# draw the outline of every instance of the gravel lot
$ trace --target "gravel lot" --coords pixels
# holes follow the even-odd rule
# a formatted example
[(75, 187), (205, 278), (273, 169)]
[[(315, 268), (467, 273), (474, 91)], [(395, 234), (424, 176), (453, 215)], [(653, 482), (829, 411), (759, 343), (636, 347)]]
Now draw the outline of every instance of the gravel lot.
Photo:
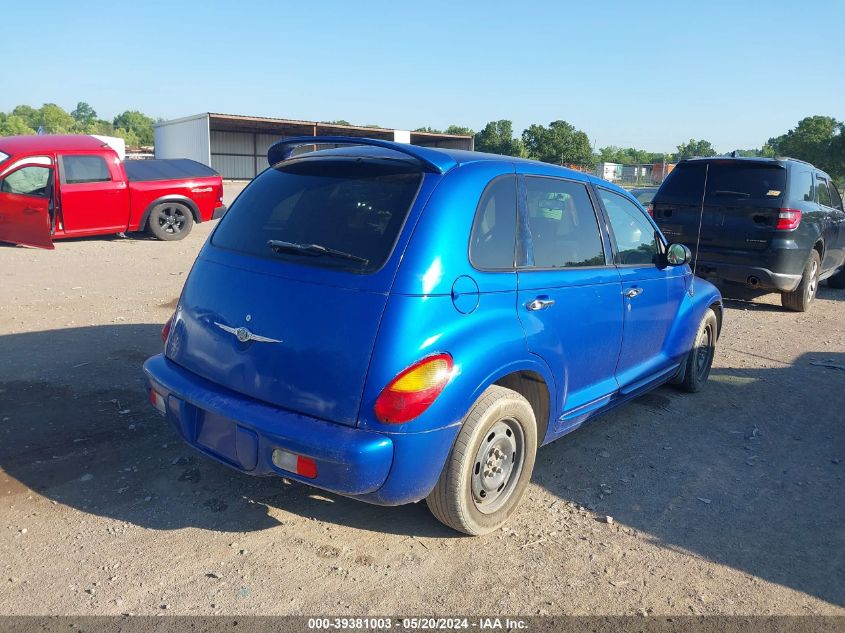
[(186, 447), (147, 405), (139, 365), (160, 348), (160, 324), (170, 315), (194, 257), (214, 224), (201, 224), (184, 242), (164, 243), (139, 237), (63, 240), (53, 252), (0, 245), (0, 614), (200, 614), (639, 614), (845, 614), (845, 371), (822, 365), (845, 365), (845, 292), (823, 287), (810, 314), (782, 312), (776, 297), (730, 303), (710, 385), (700, 394), (684, 395), (664, 387), (541, 450), (528, 495), (506, 529), (481, 538), (460, 537), (439, 525), (421, 504), (396, 508), (370, 506), (276, 479), (255, 479), (229, 470)]

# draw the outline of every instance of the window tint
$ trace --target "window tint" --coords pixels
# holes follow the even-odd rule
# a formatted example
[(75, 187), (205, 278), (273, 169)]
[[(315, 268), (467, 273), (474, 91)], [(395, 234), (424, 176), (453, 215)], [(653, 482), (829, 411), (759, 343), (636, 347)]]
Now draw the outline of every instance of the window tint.
[(607, 211), (614, 234), (616, 249), (615, 262), (620, 265), (645, 264), (653, 264), (658, 251), (658, 247), (654, 228), (640, 208), (621, 195), (602, 189), (598, 189), (599, 195)]
[(64, 183), (69, 184), (89, 183), (98, 182), (106, 182), (111, 180), (107, 165), (104, 159), (99, 156), (62, 156), (62, 164), (64, 171)]
[(526, 186), (528, 220), (531, 234), (534, 266), (540, 268), (599, 266), (606, 264), (595, 212), (584, 184), (549, 178), (526, 177)]
[(839, 192), (836, 187), (832, 182), (829, 189), (832, 200), (831, 206), (840, 210), (845, 210), (843, 207), (843, 202)]
[[(212, 243), (216, 246), (249, 254), (282, 259), (304, 265), (341, 268), (359, 272), (371, 272), (381, 267), (389, 256), (419, 186), (421, 174), (415, 165), (401, 161), (346, 159), (308, 159), (287, 163), (265, 170), (241, 193), (215, 231)], [(366, 263), (328, 254), (315, 257), (314, 252), (274, 252), (268, 245), (269, 240), (327, 247), (365, 259)]]
[(815, 202), (815, 191), (813, 177), (812, 173), (808, 171), (802, 171), (800, 172), (794, 172), (792, 182), (792, 189), (790, 193), (791, 200)]
[(516, 176), (506, 176), (494, 180), (483, 193), (476, 213), (470, 243), (470, 257), (474, 266), (481, 269), (513, 269), (514, 258), (516, 219)]
[(49, 181), (50, 169), (46, 167), (34, 166), (24, 167), (7, 175), (0, 184), (0, 191), (10, 193), (43, 197), (47, 197), (49, 193), (47, 186)]
[[(746, 163), (739, 161), (714, 162), (709, 162), (709, 169), (707, 173), (707, 189), (706, 200), (712, 204), (729, 204), (735, 201), (752, 200), (757, 202), (770, 201), (775, 205), (779, 203), (785, 189), (786, 177), (786, 169), (776, 164), (754, 163)], [(678, 165), (668, 176), (659, 193), (660, 202), (668, 198), (700, 201), (704, 185), (706, 167), (707, 163), (698, 162)]]
[(817, 201), (821, 205), (827, 206), (831, 206), (831, 198), (826, 181), (822, 179), (817, 177), (816, 182)]

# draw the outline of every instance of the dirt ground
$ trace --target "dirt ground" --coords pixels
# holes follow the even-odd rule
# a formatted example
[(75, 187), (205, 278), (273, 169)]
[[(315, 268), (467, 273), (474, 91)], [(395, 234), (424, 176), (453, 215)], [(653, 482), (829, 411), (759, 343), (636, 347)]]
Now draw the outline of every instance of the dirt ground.
[(775, 297), (730, 303), (710, 384), (699, 394), (686, 395), (664, 387), (540, 450), (528, 496), (505, 529), (481, 538), (460, 537), (435, 522), (423, 504), (394, 508), (373, 507), (278, 479), (259, 479), (239, 474), (194, 452), (147, 406), (140, 364), (160, 349), (160, 324), (170, 316), (194, 257), (213, 225), (201, 225), (182, 243), (113, 238), (62, 241), (53, 252), (0, 245), (0, 614), (234, 614), (791, 614), (845, 614), (845, 372), (823, 364), (845, 365), (845, 293), (822, 286), (817, 303), (808, 315), (784, 312)]

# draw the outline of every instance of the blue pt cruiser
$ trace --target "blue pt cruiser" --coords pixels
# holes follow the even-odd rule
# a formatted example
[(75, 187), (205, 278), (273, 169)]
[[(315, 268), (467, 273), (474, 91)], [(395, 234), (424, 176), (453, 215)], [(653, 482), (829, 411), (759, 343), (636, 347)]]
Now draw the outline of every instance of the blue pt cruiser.
[(424, 499), (441, 522), (467, 534), (482, 534), (501, 526), (515, 509), (530, 480), (537, 448), (575, 429), (589, 419), (667, 381), (696, 392), (708, 378), (722, 319), (719, 291), (690, 272), (688, 248), (667, 242), (643, 208), (624, 190), (591, 176), (547, 164), (502, 156), (343, 137), (297, 137), (278, 142), (267, 154), (271, 166), (244, 189), (200, 252), (173, 315), (163, 330), (165, 351), (144, 363), (151, 401), (187, 442), (207, 455), (248, 474), (282, 476), (375, 504), (396, 505)]

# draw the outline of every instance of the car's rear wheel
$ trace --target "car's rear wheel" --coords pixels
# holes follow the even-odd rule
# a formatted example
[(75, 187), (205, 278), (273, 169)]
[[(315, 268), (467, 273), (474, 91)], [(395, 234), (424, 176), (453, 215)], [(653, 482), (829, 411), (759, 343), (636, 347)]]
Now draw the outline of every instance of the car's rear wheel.
[(714, 357), (718, 335), (718, 324), (716, 316), (713, 310), (708, 308), (704, 315), (697, 331), (693, 347), (686, 358), (683, 370), (683, 377), (675, 382), (676, 386), (682, 390), (691, 393), (699, 392), (708, 379)]
[(165, 241), (172, 241), (184, 239), (191, 231), (194, 221), (191, 211), (186, 205), (176, 202), (163, 202), (153, 208), (148, 219), (148, 230), (157, 239)]
[(794, 291), (782, 293), (781, 297), (782, 305), (787, 309), (799, 312), (804, 312), (808, 310), (815, 298), (819, 283), (820, 267), (820, 259), (818, 251), (813, 249), (803, 271), (801, 281)]
[(470, 535), (485, 534), (502, 526), (516, 508), (528, 485), (534, 465), (537, 447), (537, 427), (533, 410), (526, 399), (512, 390), (494, 385), (485, 390), (468, 415), (435, 487), (425, 501), (435, 517), (447, 526)]

